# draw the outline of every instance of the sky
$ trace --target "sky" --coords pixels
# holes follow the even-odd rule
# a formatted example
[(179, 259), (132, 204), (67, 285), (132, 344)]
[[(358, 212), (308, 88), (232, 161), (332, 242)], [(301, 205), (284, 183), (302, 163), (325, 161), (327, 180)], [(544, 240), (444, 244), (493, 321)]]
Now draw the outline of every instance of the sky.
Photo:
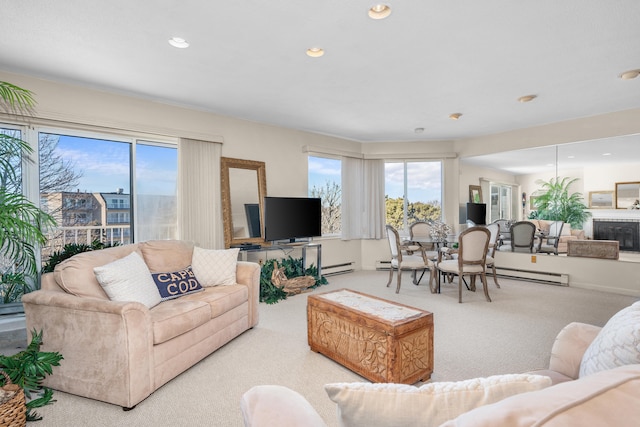
[[(430, 162), (411, 162), (407, 163), (408, 175), (408, 196), (410, 201), (420, 201), (427, 202), (442, 199), (441, 190), (441, 162), (437, 161)], [(317, 157), (309, 157), (309, 187), (315, 186), (320, 187), (325, 186), (327, 179), (340, 183), (341, 171), (341, 160)], [(385, 167), (385, 194), (392, 198), (402, 197), (404, 190), (404, 162), (386, 162)]]
[[(73, 164), (74, 169), (82, 173), (78, 187), (81, 192), (115, 192), (120, 188), (124, 189), (124, 193), (130, 193), (130, 143), (60, 135), (58, 141), (56, 153)], [(138, 194), (176, 195), (177, 161), (177, 149), (138, 144), (136, 156), (136, 166), (137, 188)]]

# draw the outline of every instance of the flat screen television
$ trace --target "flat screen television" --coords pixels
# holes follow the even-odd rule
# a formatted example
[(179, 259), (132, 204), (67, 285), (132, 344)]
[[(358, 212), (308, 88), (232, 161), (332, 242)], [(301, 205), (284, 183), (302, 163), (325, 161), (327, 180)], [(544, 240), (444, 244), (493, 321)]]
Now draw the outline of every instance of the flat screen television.
[(276, 241), (287, 240), (292, 243), (301, 238), (308, 238), (317, 236), (321, 236), (321, 198), (275, 197), (265, 197), (264, 210), (264, 239), (267, 241)]
[(486, 225), (486, 204), (482, 203), (467, 203), (467, 220), (471, 220), (477, 225)]

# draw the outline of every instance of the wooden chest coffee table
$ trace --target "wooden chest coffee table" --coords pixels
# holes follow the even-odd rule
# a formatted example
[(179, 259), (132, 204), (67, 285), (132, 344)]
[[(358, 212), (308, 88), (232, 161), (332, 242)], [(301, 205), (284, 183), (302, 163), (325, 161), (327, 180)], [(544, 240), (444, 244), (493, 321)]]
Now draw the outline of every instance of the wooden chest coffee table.
[(433, 314), (428, 312), (347, 289), (333, 291), (309, 296), (307, 305), (308, 339), (311, 350), (321, 353), (373, 382), (386, 382), (412, 384), (420, 380), (428, 380), (433, 372)]

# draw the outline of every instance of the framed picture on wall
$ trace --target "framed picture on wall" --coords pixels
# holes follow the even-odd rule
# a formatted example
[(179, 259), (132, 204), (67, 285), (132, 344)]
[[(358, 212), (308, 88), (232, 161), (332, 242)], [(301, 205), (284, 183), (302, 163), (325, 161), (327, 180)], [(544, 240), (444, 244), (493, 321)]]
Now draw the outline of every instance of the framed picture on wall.
[(616, 204), (616, 209), (629, 209), (634, 208), (640, 204), (640, 182), (619, 182), (615, 184)]
[(614, 209), (614, 191), (593, 191), (589, 193), (589, 208), (594, 209)]
[(530, 196), (529, 198), (530, 210), (537, 210), (537, 206), (536, 206), (535, 202), (538, 197), (539, 196)]
[(472, 203), (482, 203), (482, 191), (480, 186), (473, 185), (469, 185), (469, 202)]

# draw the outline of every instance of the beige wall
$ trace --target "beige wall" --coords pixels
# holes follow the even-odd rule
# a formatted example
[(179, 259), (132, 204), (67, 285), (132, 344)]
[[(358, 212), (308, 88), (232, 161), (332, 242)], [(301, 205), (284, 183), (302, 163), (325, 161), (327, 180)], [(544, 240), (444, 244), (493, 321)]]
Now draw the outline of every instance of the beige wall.
[[(640, 132), (640, 109), (633, 110), (523, 130), (459, 141), (428, 141), (409, 143), (388, 143), (362, 144), (352, 141), (261, 124), (137, 98), (44, 80), (0, 71), (0, 79), (31, 90), (36, 94), (38, 117), (69, 127), (96, 126), (115, 133), (122, 131), (176, 138), (182, 137), (223, 142), (222, 156), (265, 161), (267, 166), (267, 192), (271, 195), (307, 195), (307, 154), (302, 151), (305, 146), (322, 147), (329, 150), (358, 152), (369, 158), (385, 158), (444, 159), (445, 218), (448, 223), (459, 224), (458, 205), (467, 200), (468, 185), (477, 182), (478, 176), (468, 170), (460, 171), (458, 158), (499, 151), (576, 141)], [(376, 260), (389, 258), (386, 240), (343, 241), (336, 239), (323, 239), (323, 265), (354, 261), (357, 268), (373, 269)], [(484, 177), (497, 176), (501, 181), (509, 177), (491, 175), (490, 171), (476, 171)], [(636, 278), (625, 281), (637, 284)]]

